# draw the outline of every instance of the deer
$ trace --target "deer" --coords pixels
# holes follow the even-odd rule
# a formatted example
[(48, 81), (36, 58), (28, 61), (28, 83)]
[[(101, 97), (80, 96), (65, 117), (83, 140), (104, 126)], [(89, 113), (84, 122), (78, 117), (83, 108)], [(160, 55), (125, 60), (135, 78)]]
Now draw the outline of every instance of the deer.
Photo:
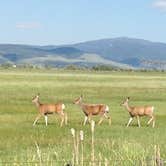
[(103, 104), (87, 104), (82, 102), (83, 97), (81, 94), (81, 96), (74, 100), (73, 104), (79, 105), (80, 106), (82, 110), (85, 115), (84, 121), (83, 124), (85, 126), (87, 122), (87, 119), (90, 123), (91, 121), (91, 117), (93, 116), (100, 115), (101, 117), (98, 123), (98, 125), (100, 125), (104, 119), (105, 118), (109, 120), (109, 124), (111, 124), (111, 117), (106, 115), (108, 114), (106, 113), (109, 113), (109, 107), (107, 105)]
[(128, 128), (134, 117), (138, 118), (137, 119), (138, 125), (138, 127), (141, 127), (139, 118), (143, 116), (151, 117), (150, 118), (150, 119), (147, 123), (148, 126), (151, 122), (153, 122), (152, 125), (153, 129), (155, 126), (155, 118), (153, 114), (154, 110), (154, 106), (129, 106), (128, 101), (129, 103), (130, 97), (127, 97), (127, 98), (121, 105), (125, 107), (129, 113), (130, 115), (129, 122), (128, 120), (127, 126)]
[(33, 124), (34, 127), (35, 125), (39, 119), (43, 116), (45, 119), (45, 123), (47, 127), (48, 123), (48, 114), (58, 114), (60, 116), (61, 120), (60, 127), (62, 127), (65, 120), (65, 125), (67, 125), (67, 115), (68, 114), (64, 113), (65, 106), (64, 104), (59, 102), (60, 103), (52, 104), (42, 104), (39, 100), (39, 94), (37, 95), (33, 98), (32, 99), (32, 103), (34, 103), (38, 109), (39, 112)]

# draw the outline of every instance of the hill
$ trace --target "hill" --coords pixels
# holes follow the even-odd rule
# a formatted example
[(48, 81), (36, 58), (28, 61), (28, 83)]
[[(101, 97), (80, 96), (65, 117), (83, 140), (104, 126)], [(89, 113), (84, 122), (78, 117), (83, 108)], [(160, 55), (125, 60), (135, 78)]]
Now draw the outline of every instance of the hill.
[[(148, 61), (152, 62), (161, 61), (166, 61), (166, 44), (164, 43), (160, 43), (148, 41), (147, 40), (137, 39), (122, 37), (123, 38), (105, 39), (75, 44), (74, 47), (82, 50), (87, 52), (94, 53), (101, 55), (102, 57), (106, 59), (111, 60), (122, 63), (128, 64), (135, 67), (141, 67), (145, 64), (143, 63)], [(149, 66), (144, 66), (147, 67)]]
[(65, 66), (65, 65), (74, 64), (82, 66), (93, 66), (98, 64), (107, 65), (112, 65), (117, 67), (128, 68), (134, 67), (135, 68), (157, 68), (166, 69), (166, 43), (153, 42), (145, 40), (123, 37), (120, 38), (106, 39), (91, 41), (69, 45), (64, 45), (56, 46), (52, 45), (44, 46), (19, 45), (15, 44), (0, 44), (0, 63), (12, 63), (17, 64), (28, 63), (40, 65)]

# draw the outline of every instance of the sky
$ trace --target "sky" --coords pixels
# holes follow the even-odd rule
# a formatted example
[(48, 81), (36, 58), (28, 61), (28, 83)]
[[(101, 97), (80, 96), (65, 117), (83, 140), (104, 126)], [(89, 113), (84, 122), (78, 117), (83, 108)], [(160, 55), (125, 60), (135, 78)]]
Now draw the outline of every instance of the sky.
[(125, 37), (137, 38), (166, 43), (166, 0), (0, 0), (0, 44), (10, 43), (11, 44), (47, 45), (54, 45), (78, 43), (79, 42), (108, 38)]

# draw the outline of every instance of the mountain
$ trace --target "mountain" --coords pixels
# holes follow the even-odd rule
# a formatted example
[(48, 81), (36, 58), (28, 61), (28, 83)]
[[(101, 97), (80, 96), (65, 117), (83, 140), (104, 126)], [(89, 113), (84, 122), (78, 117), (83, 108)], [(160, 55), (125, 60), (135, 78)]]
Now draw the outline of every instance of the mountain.
[(105, 39), (75, 44), (73, 47), (77, 48), (84, 51), (92, 53), (96, 53), (100, 55), (104, 58), (112, 60), (118, 62), (128, 64), (133, 66), (138, 67), (141, 65), (142, 61), (166, 61), (166, 45), (165, 43), (151, 42), (146, 40), (121, 37), (123, 38)]
[(93, 66), (98, 64), (105, 65), (111, 65), (116, 67), (127, 68), (155, 68), (166, 69), (166, 43), (153, 42), (145, 40), (123, 37), (119, 37), (121, 38), (104, 39), (73, 44), (71, 45), (62, 45), (56, 46), (52, 45), (44, 46), (24, 45), (10, 44), (0, 44), (0, 63), (9, 63), (18, 64), (27, 63), (41, 65), (63, 66), (67, 65), (74, 64), (82, 66)]
[(70, 47), (59, 47), (54, 49), (50, 49), (47, 51), (51, 54), (61, 55), (62, 57), (71, 58), (69, 59), (75, 58), (79, 58), (83, 53), (84, 55), (84, 51), (82, 51), (76, 48)]

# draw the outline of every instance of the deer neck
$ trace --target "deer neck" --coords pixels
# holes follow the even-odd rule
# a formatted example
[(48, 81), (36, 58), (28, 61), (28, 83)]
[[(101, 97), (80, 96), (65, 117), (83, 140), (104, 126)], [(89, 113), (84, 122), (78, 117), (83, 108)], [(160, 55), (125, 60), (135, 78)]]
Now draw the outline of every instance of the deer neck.
[(35, 102), (36, 107), (39, 108), (41, 104), (39, 100)]
[(82, 108), (84, 108), (84, 106), (83, 102), (79, 102), (78, 105)]
[(132, 112), (132, 108), (127, 104), (125, 107), (128, 111), (128, 112)]

